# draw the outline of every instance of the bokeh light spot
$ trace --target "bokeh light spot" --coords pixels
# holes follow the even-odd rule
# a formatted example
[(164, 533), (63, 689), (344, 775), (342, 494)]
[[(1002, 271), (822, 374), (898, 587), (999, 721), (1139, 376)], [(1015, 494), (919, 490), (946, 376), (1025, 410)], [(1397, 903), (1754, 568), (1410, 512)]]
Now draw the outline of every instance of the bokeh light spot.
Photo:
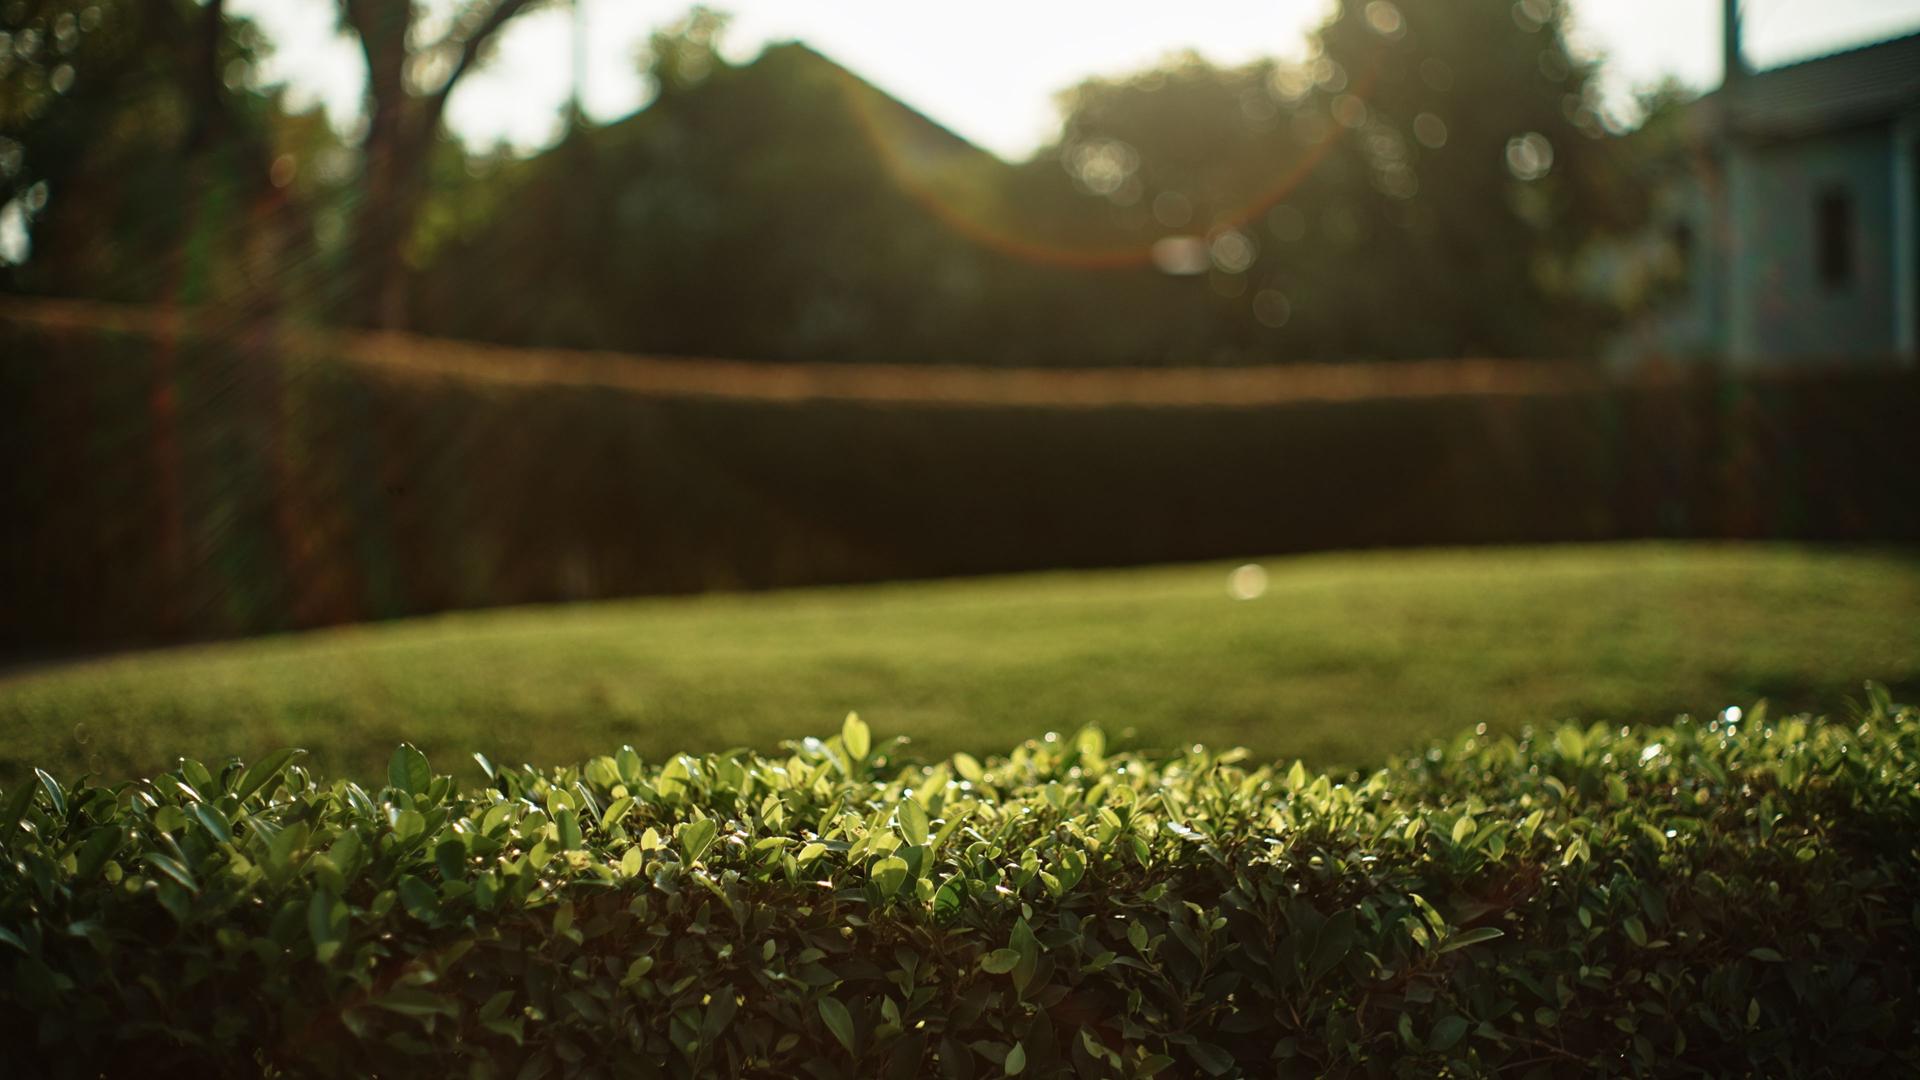
[(1278, 204), (1270, 209), (1267, 216), (1268, 230), (1275, 239), (1289, 243), (1299, 241), (1305, 234), (1307, 225), (1305, 215), (1297, 209), (1287, 204)]
[(1373, 0), (1365, 7), (1365, 16), (1370, 29), (1388, 39), (1398, 39), (1404, 32), (1405, 28), (1404, 19), (1398, 7), (1386, 0)]
[(1164, 237), (1154, 243), (1151, 250), (1152, 264), (1163, 273), (1181, 276), (1190, 276), (1205, 272), (1211, 264), (1208, 246), (1201, 238), (1188, 235)]
[(1551, 170), (1554, 158), (1552, 145), (1545, 136), (1537, 132), (1529, 132), (1508, 140), (1505, 153), (1507, 167), (1514, 177), (1523, 181), (1535, 181), (1545, 177)]
[(1260, 564), (1245, 564), (1232, 571), (1228, 578), (1228, 592), (1234, 599), (1243, 601), (1256, 599), (1264, 595), (1268, 586), (1268, 574)]
[(1192, 203), (1182, 194), (1176, 191), (1163, 191), (1155, 197), (1152, 203), (1153, 217), (1162, 225), (1175, 228), (1186, 225), (1191, 219), (1193, 210)]
[(1265, 289), (1257, 293), (1252, 302), (1253, 313), (1257, 321), (1268, 328), (1277, 329), (1284, 327), (1290, 319), (1292, 311), (1291, 302), (1285, 294), (1275, 289)]
[(1357, 130), (1366, 124), (1368, 116), (1368, 109), (1364, 100), (1354, 94), (1343, 94), (1334, 100), (1332, 107), (1332, 114), (1335, 120), (1346, 128)]
[(1253, 263), (1256, 253), (1253, 243), (1243, 234), (1233, 229), (1216, 235), (1210, 246), (1210, 255), (1214, 267), (1226, 274), (1239, 274), (1245, 272)]

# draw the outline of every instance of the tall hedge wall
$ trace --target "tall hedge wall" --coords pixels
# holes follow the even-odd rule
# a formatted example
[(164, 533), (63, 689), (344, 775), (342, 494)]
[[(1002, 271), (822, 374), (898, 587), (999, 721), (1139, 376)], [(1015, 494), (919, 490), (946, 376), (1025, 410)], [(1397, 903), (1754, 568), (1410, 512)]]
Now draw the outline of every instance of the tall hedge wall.
[(1179, 560), (1342, 547), (1675, 537), (1920, 541), (1920, 376), (1911, 371), (1840, 369), (1794, 375), (1699, 372), (1680, 381), (1604, 383), (1568, 393), (1395, 398), (1243, 408), (995, 408), (660, 399), (588, 387), (515, 387), (404, 378), (334, 361), (262, 334), (215, 340), (34, 329), (0, 320), (0, 594), (0, 646), (42, 648), (144, 638), (237, 634), (463, 607), (587, 597)]

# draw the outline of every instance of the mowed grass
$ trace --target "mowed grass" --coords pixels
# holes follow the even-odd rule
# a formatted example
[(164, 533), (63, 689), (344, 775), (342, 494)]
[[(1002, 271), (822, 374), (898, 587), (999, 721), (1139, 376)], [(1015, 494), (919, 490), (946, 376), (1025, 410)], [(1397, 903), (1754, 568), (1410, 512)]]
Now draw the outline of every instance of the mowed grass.
[(399, 740), (416, 743), (440, 766), (478, 777), (471, 751), (510, 763), (561, 764), (632, 743), (646, 757), (743, 745), (773, 750), (782, 740), (836, 731), (845, 712), (857, 709), (880, 735), (908, 735), (925, 755), (1002, 750), (1022, 738), (1098, 723), (1122, 746), (1243, 745), (1268, 758), (1301, 756), (1317, 766), (1361, 766), (1483, 722), (1497, 732), (1570, 717), (1623, 724), (1770, 700), (1775, 708), (1838, 711), (1869, 677), (1911, 697), (1920, 687), (1920, 560), (1910, 551), (1641, 544), (1322, 555), (1264, 560), (1270, 583), (1258, 600), (1229, 598), (1229, 563), (499, 610), (129, 655), (0, 678), (0, 775), (15, 777), (31, 765), (122, 778), (161, 769), (183, 754), (207, 760), (302, 745), (326, 771), (374, 778)]

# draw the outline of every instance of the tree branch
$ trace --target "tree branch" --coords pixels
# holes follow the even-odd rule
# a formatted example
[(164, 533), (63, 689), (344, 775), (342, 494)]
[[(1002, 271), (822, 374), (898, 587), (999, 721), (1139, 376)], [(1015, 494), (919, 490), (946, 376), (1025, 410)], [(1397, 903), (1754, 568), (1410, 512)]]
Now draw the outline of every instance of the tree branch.
[(370, 74), (377, 69), (377, 36), (379, 31), (377, 14), (378, 0), (339, 0), (341, 21), (352, 31), (359, 42), (368, 65)]
[[(421, 137), (430, 139), (437, 130), (448, 98), (458, 82), (478, 61), (481, 53), (492, 38), (506, 23), (540, 0), (496, 0), (494, 5), (471, 32), (460, 42), (460, 53), (442, 85), (426, 98)], [(444, 45), (453, 44), (450, 38)]]

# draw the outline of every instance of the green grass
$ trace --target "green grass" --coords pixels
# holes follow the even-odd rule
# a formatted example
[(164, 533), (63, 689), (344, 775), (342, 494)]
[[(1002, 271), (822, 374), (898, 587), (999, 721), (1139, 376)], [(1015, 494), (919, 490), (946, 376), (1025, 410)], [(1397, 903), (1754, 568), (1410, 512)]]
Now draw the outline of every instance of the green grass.
[(647, 756), (742, 745), (770, 749), (786, 738), (835, 731), (847, 710), (858, 709), (880, 735), (907, 734), (927, 753), (1002, 748), (1021, 738), (1097, 722), (1125, 746), (1244, 745), (1265, 756), (1301, 756), (1320, 766), (1359, 765), (1483, 722), (1495, 731), (1571, 717), (1627, 724), (1769, 699), (1777, 708), (1835, 710), (1870, 677), (1911, 698), (1920, 687), (1920, 559), (1905, 551), (1646, 544), (1324, 555), (1267, 560), (1270, 588), (1256, 601), (1229, 599), (1224, 564), (652, 600), (473, 613), (132, 655), (0, 678), (0, 776), (34, 765), (115, 777), (152, 772), (184, 753), (207, 760), (298, 744), (328, 771), (377, 777), (395, 742), (414, 741), (441, 767), (479, 773), (464, 757), (477, 749), (502, 762), (569, 763), (629, 742)]

